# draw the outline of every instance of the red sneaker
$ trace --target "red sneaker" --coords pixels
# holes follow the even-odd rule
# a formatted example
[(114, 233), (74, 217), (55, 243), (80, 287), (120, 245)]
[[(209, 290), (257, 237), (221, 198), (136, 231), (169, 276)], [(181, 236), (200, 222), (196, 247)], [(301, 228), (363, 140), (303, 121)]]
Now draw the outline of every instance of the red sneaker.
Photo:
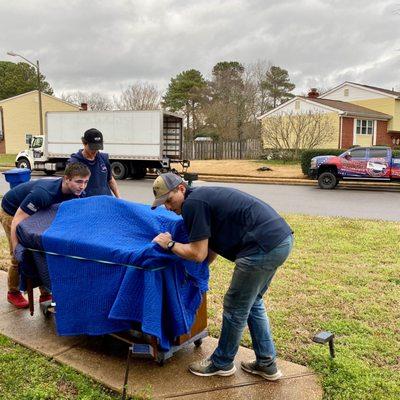
[(21, 293), (21, 292), (17, 291), (19, 292), (8, 292), (7, 297), (8, 302), (14, 305), (15, 307), (21, 309), (30, 307), (29, 306), (29, 302), (25, 299)]
[(49, 293), (44, 294), (40, 295), (39, 299), (39, 303), (47, 302), (48, 301), (52, 301), (52, 295)]

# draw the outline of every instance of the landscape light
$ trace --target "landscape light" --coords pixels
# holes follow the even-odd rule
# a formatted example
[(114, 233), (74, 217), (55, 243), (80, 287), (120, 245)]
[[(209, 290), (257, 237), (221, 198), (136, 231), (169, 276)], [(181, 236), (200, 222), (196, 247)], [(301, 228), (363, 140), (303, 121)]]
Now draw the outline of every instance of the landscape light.
[(335, 358), (334, 344), (333, 340), (334, 338), (334, 334), (330, 332), (326, 331), (323, 331), (318, 333), (314, 336), (312, 340), (316, 343), (321, 344), (329, 343), (329, 349), (331, 358)]

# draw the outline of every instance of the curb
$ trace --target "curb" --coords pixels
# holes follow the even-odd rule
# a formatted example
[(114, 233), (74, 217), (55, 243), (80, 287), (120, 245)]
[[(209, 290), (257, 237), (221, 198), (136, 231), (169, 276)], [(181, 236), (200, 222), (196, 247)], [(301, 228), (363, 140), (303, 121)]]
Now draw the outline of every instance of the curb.
[[(280, 178), (257, 177), (255, 176), (215, 174), (207, 174), (197, 173), (199, 180), (210, 182), (232, 183), (257, 184), (286, 185), (309, 186), (313, 186), (318, 187), (318, 184), (316, 180), (301, 178), (288, 178), (284, 177)], [(361, 181), (340, 181), (339, 186), (343, 188), (387, 189), (391, 190), (396, 189), (400, 190), (400, 182), (377, 182), (369, 181), (371, 182)], [(5, 166), (0, 166), (0, 173), (14, 167), (14, 166), (7, 167)], [(155, 179), (156, 175), (149, 174), (145, 177), (148, 179)]]
[[(243, 183), (267, 184), (282, 185), (290, 185), (313, 186), (318, 187), (317, 180), (290, 178), (275, 178), (243, 177), (228, 175), (221, 175), (199, 174), (199, 180), (211, 182)], [(381, 189), (389, 189), (391, 190), (396, 189), (400, 190), (400, 183), (396, 182), (377, 182), (369, 181), (371, 182), (359, 181), (340, 181), (339, 186), (337, 187), (350, 188)]]

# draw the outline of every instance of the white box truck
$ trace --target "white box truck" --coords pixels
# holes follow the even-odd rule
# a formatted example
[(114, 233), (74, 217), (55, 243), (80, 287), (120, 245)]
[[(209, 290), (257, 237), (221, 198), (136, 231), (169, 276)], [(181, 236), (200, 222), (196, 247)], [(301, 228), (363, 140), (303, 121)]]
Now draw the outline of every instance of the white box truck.
[(16, 159), (16, 166), (37, 171), (44, 171), (48, 176), (64, 169), (67, 161), (71, 154), (77, 152), (82, 146), (81, 138), (87, 129), (95, 128), (103, 132), (104, 142), (104, 152), (108, 153), (113, 174), (116, 179), (124, 179), (129, 176), (138, 180), (145, 176), (147, 169), (152, 168), (165, 171), (173, 169), (172, 163), (179, 163), (186, 168), (190, 162), (182, 159), (183, 133), (183, 120), (181, 116), (160, 110), (147, 111), (88, 111), (66, 112), (46, 112), (46, 135), (33, 135), (30, 141), (29, 148), (19, 153)]

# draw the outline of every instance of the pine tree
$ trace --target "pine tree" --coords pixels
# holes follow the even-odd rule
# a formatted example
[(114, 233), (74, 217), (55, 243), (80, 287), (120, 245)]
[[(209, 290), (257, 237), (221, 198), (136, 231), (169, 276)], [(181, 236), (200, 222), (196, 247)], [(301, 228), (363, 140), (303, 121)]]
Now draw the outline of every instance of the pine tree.
[(274, 108), (279, 105), (283, 103), (294, 96), (291, 92), (295, 88), (294, 84), (290, 82), (288, 71), (277, 66), (271, 66), (266, 74), (265, 79), (262, 83), (262, 88), (267, 91), (268, 95), (271, 99)]
[(163, 97), (163, 106), (173, 111), (180, 111), (184, 112), (186, 119), (186, 124), (190, 138), (193, 138), (195, 132), (198, 127), (198, 123), (197, 112), (204, 94), (203, 91), (207, 86), (207, 84), (201, 73), (194, 69), (183, 71), (174, 78), (172, 78), (166, 93)]

